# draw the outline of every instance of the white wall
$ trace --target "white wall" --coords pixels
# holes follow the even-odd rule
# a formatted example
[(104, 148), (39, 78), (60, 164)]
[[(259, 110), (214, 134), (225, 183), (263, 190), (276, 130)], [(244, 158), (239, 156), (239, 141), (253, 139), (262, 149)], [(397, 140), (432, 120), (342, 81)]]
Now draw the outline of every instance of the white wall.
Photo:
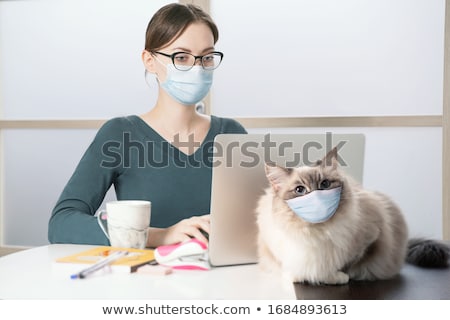
[(442, 114), (443, 89), (444, 0), (284, 0), (271, 1), (249, 0), (211, 0), (211, 10), (221, 32), (217, 49), (225, 52), (223, 64), (218, 70), (215, 80), (213, 100), (214, 111), (222, 115), (247, 117), (264, 116), (369, 115), (401, 115)]
[(162, 5), (174, 1), (162, 0), (133, 0), (132, 2), (124, 0), (31, 0), (29, 1), (10, 1), (0, 2), (0, 40), (1, 52), (0, 67), (1, 99), (3, 117), (7, 119), (91, 118), (106, 118), (133, 113), (145, 112), (152, 106), (156, 96), (156, 86), (150, 89), (144, 80), (144, 68), (140, 57), (144, 47), (146, 27), (154, 12)]
[[(212, 112), (220, 116), (237, 117), (391, 115), (442, 115), (444, 0), (287, 0), (269, 1), (211, 0), (212, 14), (220, 28), (220, 40), (216, 47), (225, 53), (223, 65), (217, 70), (212, 95)], [(144, 44), (145, 28), (154, 11), (168, 1), (127, 0), (24, 0), (20, 1), (0, 1), (0, 114), (3, 119), (43, 119), (105, 118), (148, 111), (155, 98), (155, 88), (150, 88), (145, 84), (140, 54)], [(2, 129), (3, 184), (3, 242), (7, 245), (39, 245), (47, 243), (47, 222), (57, 197), (96, 130), (34, 130)], [(413, 235), (442, 237), (442, 171), (442, 130), (438, 128), (308, 128), (274, 129), (251, 129), (250, 132), (364, 132), (367, 138), (364, 183), (369, 188), (386, 192), (396, 200), (405, 212)]]

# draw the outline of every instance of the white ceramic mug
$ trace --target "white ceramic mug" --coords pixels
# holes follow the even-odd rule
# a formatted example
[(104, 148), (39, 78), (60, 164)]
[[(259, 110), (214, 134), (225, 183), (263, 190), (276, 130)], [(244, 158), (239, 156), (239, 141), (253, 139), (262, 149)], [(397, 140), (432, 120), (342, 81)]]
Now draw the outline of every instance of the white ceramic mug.
[(110, 240), (111, 246), (117, 247), (134, 248), (143, 249), (146, 245), (151, 216), (151, 202), (138, 200), (119, 200), (121, 201), (106, 202), (106, 210), (101, 210), (97, 216), (97, 220), (100, 227), (108, 239)]

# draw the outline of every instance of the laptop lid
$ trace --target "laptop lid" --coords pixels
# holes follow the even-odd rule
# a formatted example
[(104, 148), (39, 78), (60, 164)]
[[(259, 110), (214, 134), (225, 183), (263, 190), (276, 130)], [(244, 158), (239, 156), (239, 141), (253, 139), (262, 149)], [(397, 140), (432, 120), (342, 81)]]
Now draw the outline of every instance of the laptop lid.
[(334, 134), (329, 132), (325, 134), (220, 134), (215, 137), (212, 176), (211, 203), (210, 217), (211, 221), (211, 227), (209, 237), (209, 258), (212, 266), (221, 266), (257, 263), (257, 235), (256, 214), (255, 210), (259, 199), (269, 185), (265, 173), (264, 166), (265, 162), (272, 162), (285, 167), (297, 167), (301, 165), (309, 165), (320, 159), (334, 147), (338, 147), (338, 159), (342, 169), (349, 174), (357, 181), (362, 182), (363, 172), (365, 138), (363, 134)]

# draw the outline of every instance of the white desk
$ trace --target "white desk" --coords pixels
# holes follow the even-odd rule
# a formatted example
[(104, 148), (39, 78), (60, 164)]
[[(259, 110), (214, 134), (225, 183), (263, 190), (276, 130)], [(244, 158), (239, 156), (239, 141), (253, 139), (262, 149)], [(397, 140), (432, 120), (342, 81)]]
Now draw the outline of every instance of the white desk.
[(52, 269), (54, 262), (57, 258), (91, 248), (93, 246), (79, 245), (50, 245), (17, 252), (0, 258), (0, 299), (169, 299), (252, 299), (274, 300), (279, 299), (295, 299), (294, 285), (288, 286), (284, 285), (280, 279), (264, 273), (259, 270), (257, 265), (251, 265), (215, 268), (209, 271), (176, 271), (170, 275), (160, 276), (133, 273), (129, 274), (114, 273), (85, 279), (71, 280), (69, 274)]

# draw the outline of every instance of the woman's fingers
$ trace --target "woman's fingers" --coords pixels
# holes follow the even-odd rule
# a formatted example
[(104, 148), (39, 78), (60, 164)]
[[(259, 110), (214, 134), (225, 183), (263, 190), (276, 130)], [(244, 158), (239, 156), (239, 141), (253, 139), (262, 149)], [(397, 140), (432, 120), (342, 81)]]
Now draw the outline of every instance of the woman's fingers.
[(164, 243), (169, 244), (186, 241), (192, 238), (195, 238), (207, 244), (209, 239), (200, 231), (202, 230), (208, 234), (210, 230), (210, 222), (208, 214), (203, 216), (196, 216), (183, 220), (167, 229), (167, 232)]

